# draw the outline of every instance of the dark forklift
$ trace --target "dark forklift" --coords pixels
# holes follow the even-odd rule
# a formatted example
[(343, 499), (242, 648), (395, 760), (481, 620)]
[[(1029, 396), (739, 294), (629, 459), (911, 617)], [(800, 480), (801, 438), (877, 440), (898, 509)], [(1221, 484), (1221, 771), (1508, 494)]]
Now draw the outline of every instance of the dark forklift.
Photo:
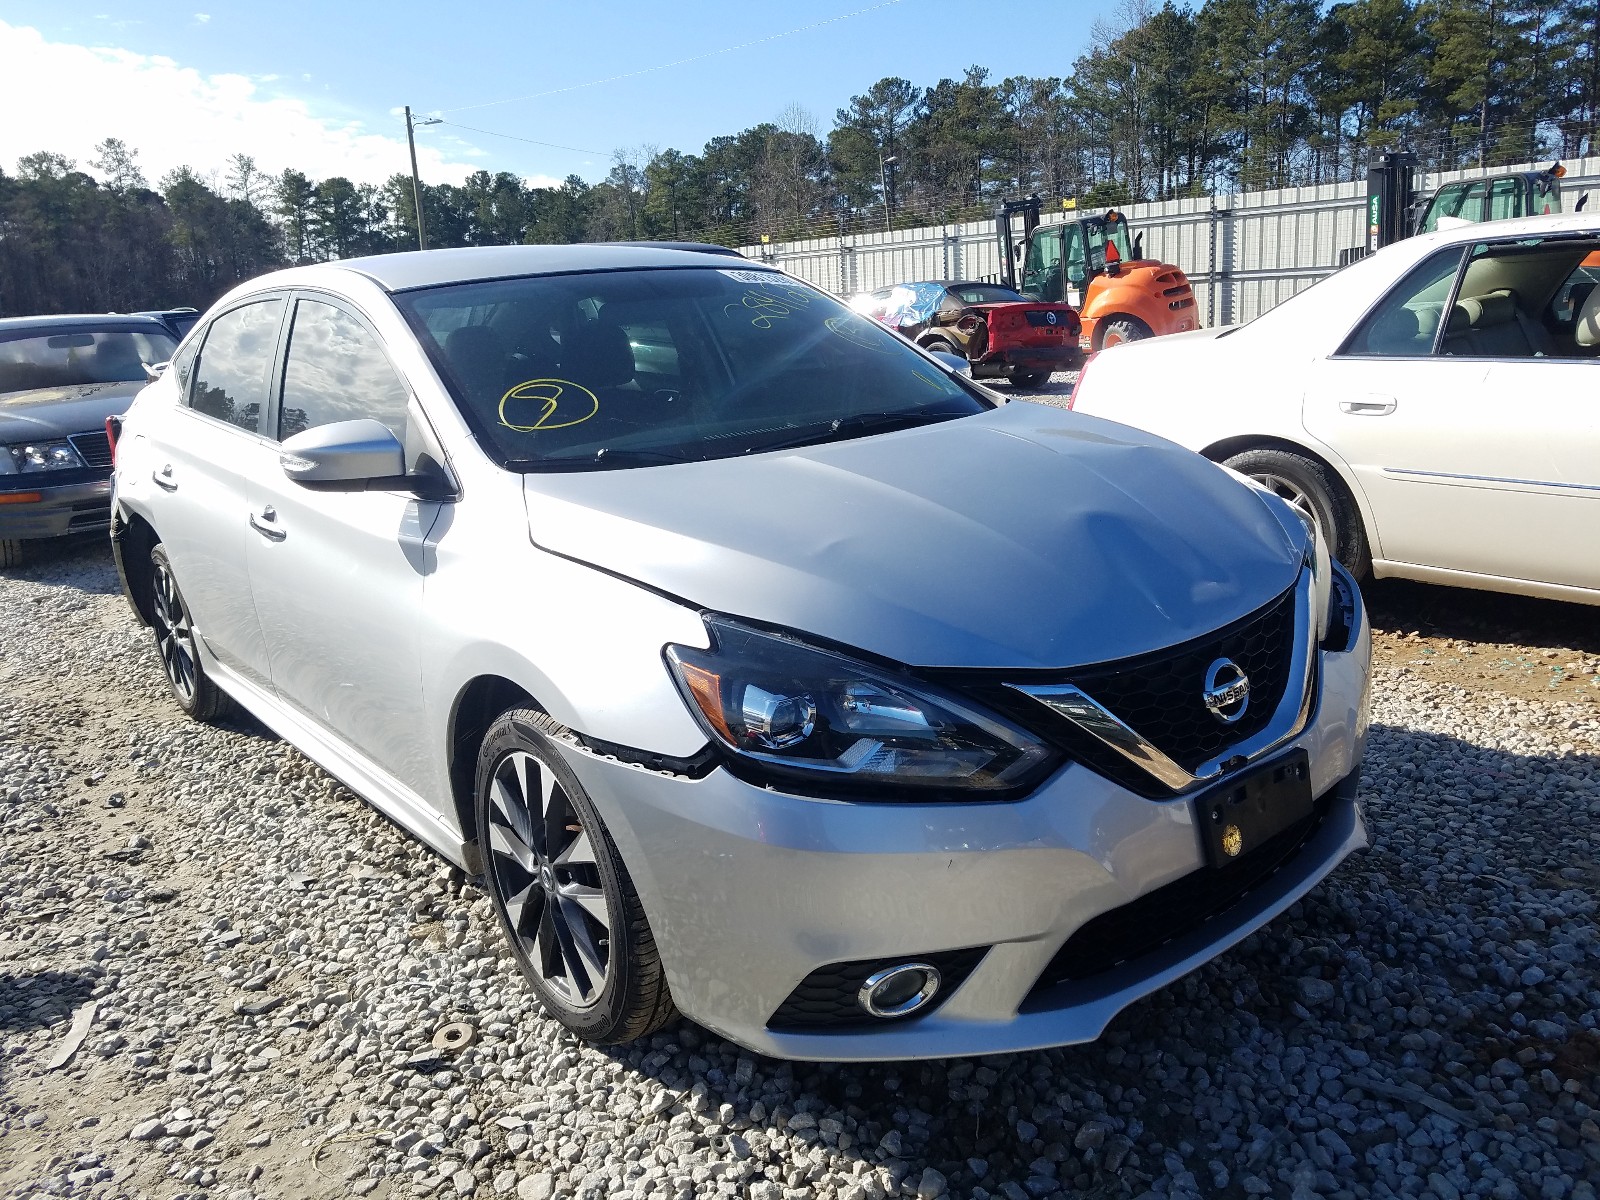
[[(1415, 192), (1417, 155), (1406, 151), (1383, 153), (1368, 172), (1367, 224), (1369, 230), (1365, 247), (1345, 252), (1349, 261), (1413, 235), (1437, 231), (1442, 219), (1481, 222), (1563, 212), (1561, 180), (1567, 172), (1559, 162), (1543, 170), (1505, 173), (1457, 181), (1440, 186), (1425, 202)], [(1574, 211), (1583, 208), (1587, 195), (1581, 197)]]

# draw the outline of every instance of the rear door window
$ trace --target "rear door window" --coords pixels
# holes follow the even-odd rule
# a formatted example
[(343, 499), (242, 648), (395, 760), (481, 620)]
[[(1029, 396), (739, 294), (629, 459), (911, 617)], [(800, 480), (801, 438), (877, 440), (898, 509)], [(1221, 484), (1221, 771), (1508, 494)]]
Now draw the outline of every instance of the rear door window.
[(262, 432), (268, 404), (270, 370), (275, 357), (285, 304), (283, 298), (273, 298), (233, 308), (210, 322), (194, 371), (194, 382), (189, 402), (193, 410), (257, 434)]

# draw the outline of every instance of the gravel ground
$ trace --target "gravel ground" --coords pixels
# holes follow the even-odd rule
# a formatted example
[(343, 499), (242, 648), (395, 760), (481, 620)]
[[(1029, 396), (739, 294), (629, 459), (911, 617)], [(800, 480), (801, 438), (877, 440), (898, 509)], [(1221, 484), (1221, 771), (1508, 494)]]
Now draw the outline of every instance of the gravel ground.
[[(134, 626), (100, 542), (45, 551), (0, 582), (0, 1194), (183, 1197), (387, 1196), (872, 1198), (995, 1197), (1593, 1197), (1600, 1174), (1600, 949), (1592, 820), (1600, 811), (1600, 710), (1586, 697), (1525, 697), (1480, 679), (1439, 678), (1381, 651), (1364, 795), (1378, 847), (1349, 862), (1305, 902), (1221, 959), (1124, 1013), (1097, 1045), (1032, 1054), (923, 1064), (840, 1067), (773, 1063), (682, 1022), (638, 1046), (608, 1052), (581, 1046), (541, 1014), (504, 953), (485, 897), (295, 752), (250, 722), (214, 729), (187, 723), (167, 697), (146, 632)], [(1592, 678), (1597, 646), (1536, 646)]]

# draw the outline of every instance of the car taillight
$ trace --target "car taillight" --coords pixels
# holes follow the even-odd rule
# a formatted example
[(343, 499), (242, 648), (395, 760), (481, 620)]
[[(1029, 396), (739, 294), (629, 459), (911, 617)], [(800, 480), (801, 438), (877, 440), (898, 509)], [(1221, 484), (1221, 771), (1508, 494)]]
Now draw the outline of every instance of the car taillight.
[(112, 465), (114, 468), (116, 461), (116, 454), (122, 428), (122, 417), (114, 415), (108, 417), (105, 422), (105, 427), (109, 445)]
[(979, 319), (976, 316), (968, 315), (961, 318), (957, 323), (957, 327), (961, 332), (970, 334), (978, 329), (980, 325)]
[(1086, 376), (1094, 355), (1089, 355), (1080, 369), (1068, 397), (1067, 406), (1069, 410), (1074, 408), (1083, 382)]

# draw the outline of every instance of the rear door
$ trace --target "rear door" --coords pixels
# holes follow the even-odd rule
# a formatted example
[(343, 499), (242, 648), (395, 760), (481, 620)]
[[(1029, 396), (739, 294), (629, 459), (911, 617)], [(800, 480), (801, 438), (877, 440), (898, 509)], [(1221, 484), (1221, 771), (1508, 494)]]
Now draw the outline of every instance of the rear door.
[(260, 687), (271, 689), (268, 655), (252, 598), (247, 565), (248, 480), (264, 454), (272, 452), (267, 435), (269, 385), (287, 305), (286, 296), (255, 297), (216, 316), (202, 333), (197, 359), (178, 362), (181, 403), (162, 413), (151, 437), (156, 450), (151, 460), (155, 525), (202, 639), (220, 662)]

